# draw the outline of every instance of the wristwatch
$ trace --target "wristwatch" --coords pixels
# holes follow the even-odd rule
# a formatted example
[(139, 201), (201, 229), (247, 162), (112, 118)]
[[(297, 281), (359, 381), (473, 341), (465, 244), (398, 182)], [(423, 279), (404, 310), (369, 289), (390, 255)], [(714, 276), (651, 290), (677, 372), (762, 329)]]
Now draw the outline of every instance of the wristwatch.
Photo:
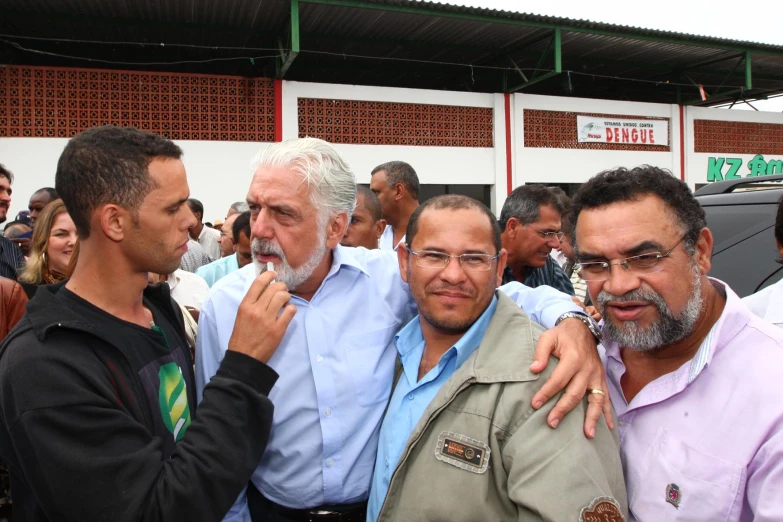
[(601, 343), (602, 339), (602, 334), (598, 326), (598, 324), (591, 316), (578, 312), (565, 312), (556, 320), (555, 327), (564, 320), (570, 318), (574, 318), (583, 322), (594, 336), (597, 343)]

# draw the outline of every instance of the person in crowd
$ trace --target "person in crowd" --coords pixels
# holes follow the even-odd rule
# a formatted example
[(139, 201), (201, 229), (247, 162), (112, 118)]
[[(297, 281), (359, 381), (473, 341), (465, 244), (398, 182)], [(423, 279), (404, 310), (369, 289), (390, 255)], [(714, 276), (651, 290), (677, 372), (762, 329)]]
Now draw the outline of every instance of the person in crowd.
[[(419, 314), (394, 337), (402, 367), (381, 427), (368, 510), (368, 521), (428, 520), (471, 521), (486, 520), (585, 520), (585, 511), (619, 520), (628, 514), (618, 442), (605, 423), (599, 423), (593, 441), (582, 436), (581, 416), (569, 414), (555, 431), (546, 426), (544, 411), (531, 411), (530, 402), (538, 387), (538, 379), (549, 377), (556, 363), (555, 359), (541, 376), (530, 372), (536, 341), (544, 330), (536, 324), (507, 296), (498, 290), (506, 259), (496, 218), (482, 203), (462, 195), (443, 195), (428, 200), (411, 215), (406, 233), (407, 248), (397, 250), (401, 276), (409, 285)], [(575, 411), (585, 411), (586, 400)]]
[(18, 278), (30, 299), (36, 292), (39, 285), (54, 284), (67, 279), (68, 268), (77, 240), (76, 227), (61, 198), (50, 203), (37, 218), (36, 225), (30, 246), (30, 255)]
[(33, 228), (23, 221), (17, 221), (8, 222), (3, 231), (3, 235), (17, 245), (20, 249), (25, 257), (29, 255), (29, 249), (30, 235)]
[[(274, 143), (260, 153), (247, 198), (251, 210), (253, 263), (228, 275), (216, 283), (201, 309), (196, 354), (196, 380), (201, 397), (227, 350), (236, 312), (257, 274), (272, 263), (277, 280), (286, 284), (297, 313), (270, 365), (281, 375), (270, 397), (276, 406), (270, 442), (249, 486), (229, 514), (226, 520), (277, 520), (318, 519), (320, 510), (338, 513), (341, 521), (364, 520), (381, 418), (391, 390), (396, 353), (393, 347), (394, 334), (417, 313), (408, 286), (401, 278), (395, 252), (340, 247), (356, 201), (356, 181), (348, 165), (331, 145), (313, 137)], [(577, 374), (547, 418), (550, 426), (556, 426), (566, 411), (578, 405), (587, 387), (602, 389), (603, 377), (593, 335), (570, 297), (547, 287), (531, 289), (515, 283), (502, 288), (537, 322), (553, 329), (540, 336), (534, 371), (541, 372), (554, 345), (561, 360), (554, 375), (531, 401), (536, 410), (561, 388), (554, 381), (566, 383)], [(591, 394), (585, 430), (591, 437), (605, 402), (600, 394)], [(260, 326), (255, 332), (261, 339), (266, 334)]]
[(237, 201), (231, 205), (226, 215), (226, 218), (230, 217), (231, 215), (245, 212), (249, 210), (248, 202), (242, 201)]
[(401, 245), (405, 243), (405, 232), (408, 221), (414, 210), (418, 207), (419, 179), (413, 167), (407, 163), (400, 161), (391, 161), (375, 167), (372, 171), (370, 188), (379, 198), (382, 210), (382, 217), (386, 220), (387, 225), (380, 239), (380, 249), (385, 250), (395, 250)]
[[(753, 294), (743, 298), (745, 305), (756, 315), (783, 329), (783, 278), (781, 280)], [(781, 197), (777, 211), (774, 228), (774, 235), (778, 251), (780, 255), (777, 261), (783, 265), (783, 197)]]
[(363, 247), (369, 249), (378, 249), (380, 238), (386, 227), (386, 222), (382, 217), (381, 205), (378, 196), (364, 185), (357, 185), (357, 200), (356, 207), (351, 216), (350, 224), (340, 244), (349, 247)]
[[(4, 277), (15, 280), (17, 279), (17, 272), (19, 268), (23, 266), (25, 261), (24, 256), (20, 248), (13, 242), (0, 234), (0, 277)], [(0, 163), (0, 223), (5, 223), (10, 206), (12, 190), (11, 186), (13, 182), (13, 174)]]
[(574, 198), (575, 247), (585, 281), (603, 318), (605, 358), (610, 394), (619, 419), (621, 447), (631, 518), (642, 521), (674, 520), (783, 521), (783, 407), (779, 386), (783, 373), (783, 332), (752, 314), (728, 285), (708, 276), (714, 239), (706, 224), (705, 213), (686, 184), (664, 169), (645, 165), (630, 170), (619, 168), (598, 174), (583, 185)]
[(502, 232), (503, 247), (508, 253), (508, 264), (504, 273), (503, 282), (517, 281), (533, 288), (543, 285), (550, 286), (570, 295), (574, 295), (574, 289), (569, 279), (550, 254), (553, 249), (560, 248), (560, 241), (563, 236), (561, 229), (561, 217), (563, 210), (560, 200), (547, 187), (532, 185), (523, 185), (513, 190), (504, 203), (500, 216), (500, 225)]
[[(563, 189), (557, 186), (553, 186), (548, 188), (553, 193), (560, 203), (562, 210), (561, 215), (563, 220), (570, 210), (571, 202), (570, 198)], [(562, 269), (567, 261), (567, 258), (560, 248), (556, 248), (551, 251), (550, 255), (558, 264)], [(563, 226), (561, 231), (565, 232), (565, 226)]]
[(180, 265), (181, 269), (186, 271), (195, 273), (197, 269), (212, 262), (210, 257), (199, 243), (189, 237), (187, 244), (187, 251), (183, 254)]
[(251, 240), (250, 211), (246, 211), (239, 214), (234, 214), (227, 218), (226, 223), (231, 223), (232, 242), (234, 255), (224, 257), (201, 267), (196, 270), (196, 274), (205, 280), (208, 286), (211, 287), (219, 280), (228, 274), (251, 263), (252, 259), (251, 246)]
[(221, 257), (218, 241), (220, 236), (220, 232), (203, 223), (204, 211), (203, 203), (193, 197), (188, 200), (188, 206), (196, 218), (197, 222), (190, 231), (190, 237), (199, 243), (206, 253), (210, 258), (210, 262)]
[(225, 258), (234, 254), (233, 229), (233, 224), (235, 220), (239, 215), (237, 212), (227, 217), (220, 229), (220, 235), (218, 239), (218, 242), (220, 246), (221, 258)]
[(56, 190), (51, 187), (45, 187), (34, 192), (29, 201), (28, 206), (33, 227), (33, 229), (38, 218), (46, 206), (53, 201), (60, 199)]
[(264, 274), (252, 282), (237, 314), (230, 346), (215, 377), (203, 392), (197, 415), (191, 357), (184, 338), (181, 313), (174, 306), (167, 285), (148, 285), (148, 272), (170, 274), (177, 268), (195, 219), (186, 204), (189, 191), (180, 148), (167, 139), (131, 128), (98, 127), (82, 132), (68, 142), (58, 162), (55, 185), (75, 223), (80, 240), (80, 257), (72, 276), (65, 284), (42, 287), (28, 305), (27, 314), (0, 346), (0, 456), (10, 467), (15, 520), (112, 521), (220, 520), (244, 487), (265, 450), (274, 408), (267, 396), (277, 376), (265, 363), (274, 352), (295, 310), (287, 305), (288, 294), (283, 283), (271, 284), (275, 272)]
[(11, 279), (0, 277), (0, 311), (2, 314), (0, 317), (0, 341), (2, 341), (10, 331), (21, 319), (25, 312), (25, 306), (28, 301), (28, 297), (19, 283)]
[(573, 286), (576, 298), (585, 305), (591, 305), (592, 301), (587, 290), (587, 284), (580, 276), (577, 269), (577, 260), (573, 245), (571, 234), (573, 233), (570, 221), (571, 217), (570, 211), (563, 216), (562, 225), (562, 236), (560, 240), (560, 251), (565, 258), (565, 262), (562, 267), (564, 274), (568, 277)]
[(169, 274), (157, 274), (151, 273), (148, 278), (150, 284), (155, 284), (165, 282), (169, 287), (171, 297), (179, 304), (188, 309), (200, 310), (203, 302), (209, 292), (209, 288), (204, 279), (193, 273), (185, 271), (181, 269), (177, 269)]

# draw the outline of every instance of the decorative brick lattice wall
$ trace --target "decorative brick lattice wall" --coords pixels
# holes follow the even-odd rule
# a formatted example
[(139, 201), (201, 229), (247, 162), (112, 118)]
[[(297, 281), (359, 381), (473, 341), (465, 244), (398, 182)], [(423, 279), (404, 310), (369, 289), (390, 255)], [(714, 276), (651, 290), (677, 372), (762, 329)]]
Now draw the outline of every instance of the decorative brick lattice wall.
[(304, 98), (298, 98), (298, 137), (310, 136), (323, 139), (332, 143), (382, 145), (443, 146), (452, 147), (493, 147), (493, 110), (489, 108), (365, 101)]
[(157, 133), (171, 139), (196, 140), (274, 142), (274, 82), (268, 79), (188, 74), (61, 68), (0, 66), (0, 137), (70, 137), (87, 128), (104, 125), (131, 126)]
[(524, 147), (572, 149), (637, 151), (649, 151), (666, 152), (670, 151), (671, 135), (669, 139), (669, 146), (663, 146), (639, 144), (597, 143), (578, 143), (577, 115), (616, 119), (644, 119), (669, 121), (669, 127), (671, 133), (671, 121), (667, 118), (657, 118), (645, 116), (636, 116), (570, 112), (524, 109), (523, 113), (524, 121)]
[(694, 152), (701, 153), (754, 154), (783, 155), (783, 124), (775, 124), (710, 120), (694, 120)]

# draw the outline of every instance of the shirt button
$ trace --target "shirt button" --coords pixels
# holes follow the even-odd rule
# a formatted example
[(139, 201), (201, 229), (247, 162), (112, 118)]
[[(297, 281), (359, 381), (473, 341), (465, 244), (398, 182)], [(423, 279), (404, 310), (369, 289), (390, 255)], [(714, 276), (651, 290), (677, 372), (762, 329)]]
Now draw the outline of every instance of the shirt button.
[(323, 357), (319, 355), (316, 358), (316, 362), (321, 363), (323, 361)]
[(327, 467), (331, 468), (332, 467), (334, 466), (334, 461), (332, 458), (328, 458), (326, 462)]
[(325, 414), (326, 416), (330, 416), (332, 413), (332, 409), (327, 407), (325, 410)]
[(408, 399), (410, 400), (414, 400), (414, 396), (411, 392), (411, 394), (408, 394)]

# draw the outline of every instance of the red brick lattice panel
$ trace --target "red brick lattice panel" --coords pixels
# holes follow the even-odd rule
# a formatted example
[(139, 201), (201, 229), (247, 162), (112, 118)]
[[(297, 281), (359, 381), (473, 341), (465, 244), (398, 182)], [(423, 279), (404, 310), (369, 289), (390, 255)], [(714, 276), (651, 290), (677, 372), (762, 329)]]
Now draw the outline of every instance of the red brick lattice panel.
[(170, 139), (197, 140), (274, 142), (274, 84), (269, 79), (187, 74), (63, 68), (0, 66), (0, 136), (35, 137), (70, 137), (87, 128), (104, 125), (131, 126), (160, 134)]
[(524, 121), (524, 147), (600, 150), (631, 151), (645, 151), (666, 152), (670, 151), (671, 135), (669, 139), (669, 146), (637, 144), (600, 143), (578, 143), (577, 115), (616, 119), (640, 119), (669, 121), (669, 127), (671, 133), (671, 123), (668, 118), (641, 116), (554, 111), (524, 109), (523, 113)]
[(333, 143), (356, 144), (466, 147), (493, 147), (493, 110), (488, 108), (348, 100), (298, 98), (298, 137), (317, 137)]
[(776, 124), (711, 120), (694, 120), (694, 151), (698, 153), (719, 153), (755, 155), (760, 154), (783, 155), (783, 124)]

